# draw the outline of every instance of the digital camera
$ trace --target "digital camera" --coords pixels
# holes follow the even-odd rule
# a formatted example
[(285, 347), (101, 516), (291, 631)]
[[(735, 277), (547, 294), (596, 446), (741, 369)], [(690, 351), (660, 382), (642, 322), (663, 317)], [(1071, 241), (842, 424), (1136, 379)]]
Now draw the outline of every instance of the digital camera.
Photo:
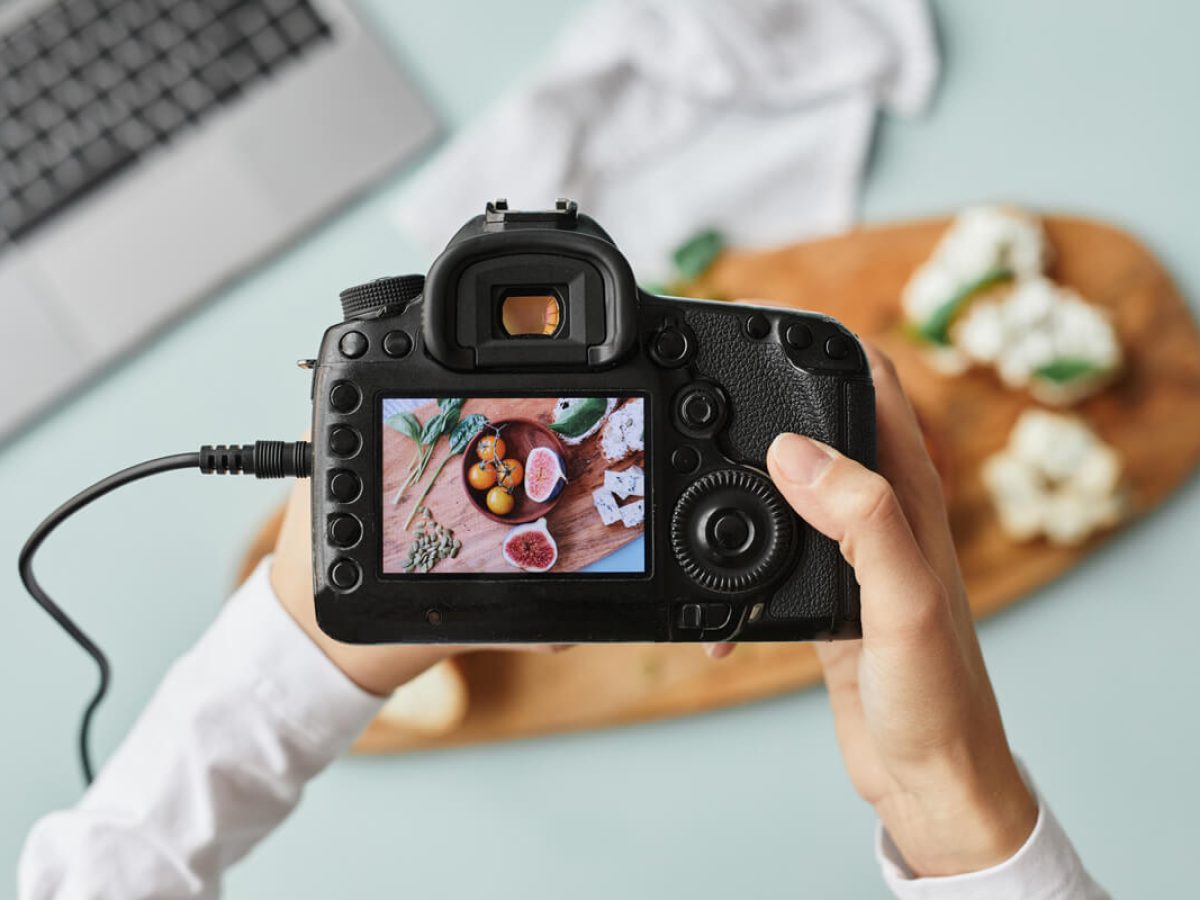
[(859, 588), (836, 543), (817, 533), (793, 512), (764, 472), (767, 448), (778, 433), (795, 431), (824, 441), (869, 467), (875, 454), (874, 393), (867, 361), (855, 335), (829, 317), (790, 310), (656, 296), (640, 289), (626, 260), (603, 229), (568, 200), (547, 211), (515, 211), (499, 200), (461, 227), (426, 275), (381, 278), (341, 292), (344, 321), (326, 330), (313, 371), (313, 561), (317, 621), (332, 638), (355, 643), (532, 643), (809, 640), (860, 636)]

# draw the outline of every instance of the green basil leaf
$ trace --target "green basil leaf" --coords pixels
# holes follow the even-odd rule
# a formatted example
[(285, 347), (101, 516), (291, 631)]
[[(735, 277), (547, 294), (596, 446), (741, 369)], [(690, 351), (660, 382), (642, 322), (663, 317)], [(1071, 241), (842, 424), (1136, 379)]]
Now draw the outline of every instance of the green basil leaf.
[(484, 429), (488, 422), (486, 416), (477, 413), (468, 416), (458, 423), (450, 435), (449, 442), (451, 455), (463, 452), (472, 439)]
[(704, 273), (713, 263), (724, 247), (725, 243), (723, 235), (714, 229), (708, 229), (697, 233), (676, 249), (673, 254), (673, 260), (681, 277), (687, 280), (695, 279)]
[(977, 294), (995, 285), (1012, 279), (1013, 273), (1006, 268), (997, 267), (987, 271), (978, 278), (965, 284), (940, 307), (933, 312), (924, 322), (918, 324), (917, 329), (919, 336), (930, 343), (946, 346), (950, 344), (949, 331), (957, 313)]
[(438, 401), (439, 408), (444, 412), (448, 412), (452, 409), (462, 410), (461, 409), (465, 402), (465, 398), (443, 398)]
[(1091, 377), (1103, 373), (1103, 368), (1085, 359), (1074, 357), (1061, 357), (1037, 369), (1035, 376), (1061, 385), (1085, 377)]
[(420, 435), (420, 443), (424, 445), (432, 445), (442, 433), (445, 419), (445, 412), (433, 415), (430, 419), (426, 421)]
[(412, 440), (419, 442), (421, 434), (421, 424), (415, 416), (408, 412), (400, 412), (389, 417), (384, 421), (387, 425)]
[(450, 434), (459, 423), (461, 412), (461, 407), (453, 407), (446, 410), (442, 413), (443, 422), (442, 420), (441, 434)]

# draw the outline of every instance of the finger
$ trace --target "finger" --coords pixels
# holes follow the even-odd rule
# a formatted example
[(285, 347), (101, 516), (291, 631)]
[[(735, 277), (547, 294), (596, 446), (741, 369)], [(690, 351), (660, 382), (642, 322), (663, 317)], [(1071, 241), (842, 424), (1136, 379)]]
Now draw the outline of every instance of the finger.
[(930, 458), (914, 411), (900, 383), (894, 365), (884, 353), (865, 341), (863, 347), (869, 361), (876, 394), (876, 416), (879, 470), (892, 486), (909, 521), (919, 546), (937, 571), (954, 571), (957, 561), (943, 499), (941, 480)]
[(922, 554), (894, 491), (884, 478), (818, 441), (792, 434), (778, 436), (768, 451), (767, 465), (778, 488), (799, 515), (821, 533), (838, 542), (845, 560), (853, 567), (862, 590), (863, 636), (881, 640), (913, 637), (945, 604), (943, 586)]
[(704, 652), (713, 660), (719, 660), (728, 657), (736, 648), (737, 644), (728, 642), (720, 642), (716, 643), (703, 643)]

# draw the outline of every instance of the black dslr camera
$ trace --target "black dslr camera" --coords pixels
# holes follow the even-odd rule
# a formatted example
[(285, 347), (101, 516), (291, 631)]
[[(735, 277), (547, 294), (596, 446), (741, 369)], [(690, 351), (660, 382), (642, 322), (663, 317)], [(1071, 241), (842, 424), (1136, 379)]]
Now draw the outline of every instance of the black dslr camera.
[(768, 445), (782, 431), (820, 438), (868, 466), (875, 463), (874, 393), (868, 365), (856, 338), (833, 319), (809, 313), (654, 296), (639, 289), (628, 263), (598, 224), (564, 200), (553, 211), (517, 212), (498, 200), (460, 229), (426, 275), (384, 278), (342, 292), (345, 320), (325, 332), (314, 374), (312, 510), (316, 614), (322, 630), (341, 641), (414, 643), (797, 640), (857, 637), (861, 633), (858, 585), (836, 546), (795, 515), (763, 472)]

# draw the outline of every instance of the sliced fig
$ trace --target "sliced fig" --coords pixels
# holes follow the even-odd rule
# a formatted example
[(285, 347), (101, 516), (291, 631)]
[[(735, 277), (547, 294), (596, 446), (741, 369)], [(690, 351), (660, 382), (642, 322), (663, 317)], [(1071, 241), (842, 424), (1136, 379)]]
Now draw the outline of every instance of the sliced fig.
[(529, 454), (526, 460), (524, 470), (524, 484), (526, 493), (529, 499), (535, 502), (545, 502), (554, 498), (559, 494), (567, 482), (565, 463), (560, 454), (549, 447), (536, 447)]
[(530, 572), (547, 572), (556, 564), (558, 557), (557, 543), (549, 532), (545, 518), (540, 518), (534, 522), (514, 527), (504, 539), (502, 550), (505, 561), (512, 566)]

